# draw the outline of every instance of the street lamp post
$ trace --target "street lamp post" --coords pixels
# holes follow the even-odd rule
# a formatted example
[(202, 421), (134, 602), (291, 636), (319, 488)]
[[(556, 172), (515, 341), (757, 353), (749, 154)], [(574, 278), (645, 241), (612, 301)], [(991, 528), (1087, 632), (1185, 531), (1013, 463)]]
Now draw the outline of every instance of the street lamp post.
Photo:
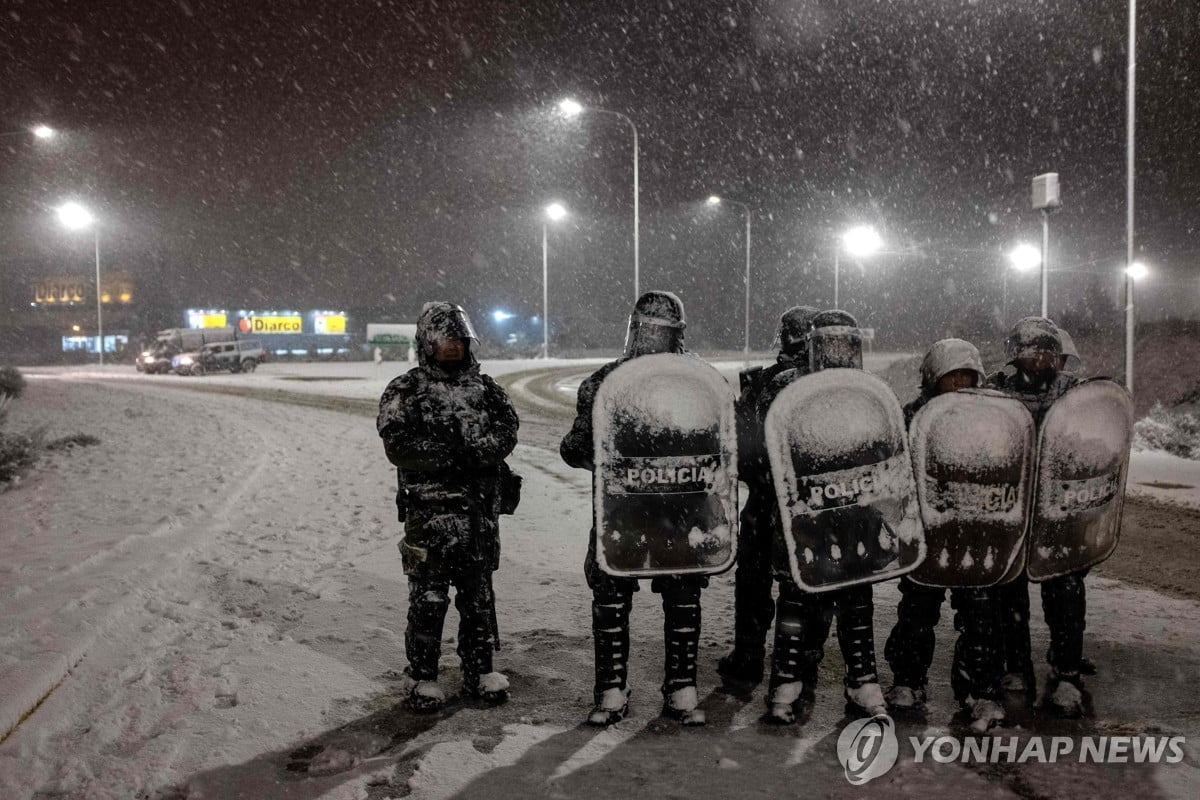
[(1146, 266), (1140, 262), (1131, 261), (1125, 269), (1126, 309), (1126, 335), (1125, 339), (1126, 379), (1126, 387), (1132, 396), (1134, 389), (1134, 332), (1135, 328), (1134, 309), (1134, 287), (1136, 282), (1147, 277), (1149, 272)]
[[(589, 106), (585, 109), (598, 114), (608, 114), (614, 116), (628, 124), (632, 132), (633, 158), (633, 232), (634, 254), (634, 301), (640, 296), (639, 233), (639, 147), (638, 132), (636, 126), (630, 117), (620, 112)], [(566, 116), (571, 117), (578, 115), (584, 111), (585, 107), (573, 99), (568, 98), (561, 101), (558, 106), (559, 110)]]
[(543, 311), (542, 316), (543, 338), (542, 355), (543, 359), (549, 359), (548, 338), (548, 228), (549, 222), (563, 219), (567, 213), (563, 205), (559, 203), (551, 203), (545, 209), (545, 216), (542, 227), (543, 283)]
[(60, 222), (69, 229), (75, 230), (92, 226), (94, 234), (95, 258), (96, 302), (99, 365), (104, 366), (104, 341), (102, 321), (101, 271), (99, 226), (91, 212), (85, 207), (75, 202), (67, 202), (57, 209)]
[(865, 257), (878, 252), (882, 245), (882, 239), (874, 228), (870, 226), (862, 225), (850, 229), (841, 236), (834, 249), (834, 308), (840, 308), (840, 295), (839, 291), (840, 277), (840, 252), (844, 246), (849, 255), (859, 258)]
[(1127, 175), (1126, 198), (1127, 203), (1126, 218), (1127, 231), (1126, 274), (1125, 357), (1126, 387), (1132, 396), (1134, 389), (1134, 345), (1135, 323), (1134, 292), (1135, 273), (1134, 250), (1135, 156), (1136, 5), (1136, 0), (1129, 0), (1128, 11), (1127, 84), (1126, 100), (1127, 120), (1126, 130), (1127, 136), (1126, 159)]
[(1058, 173), (1045, 173), (1032, 179), (1032, 208), (1042, 212), (1041, 292), (1041, 317), (1048, 317), (1048, 275), (1050, 266), (1049, 251), (1049, 214), (1061, 207)]
[(748, 362), (750, 350), (750, 283), (751, 273), (752, 211), (746, 203), (721, 197), (717, 195), (712, 195), (706, 200), (709, 205), (719, 205), (724, 201), (741, 207), (745, 216), (745, 261), (744, 284), (744, 357)]

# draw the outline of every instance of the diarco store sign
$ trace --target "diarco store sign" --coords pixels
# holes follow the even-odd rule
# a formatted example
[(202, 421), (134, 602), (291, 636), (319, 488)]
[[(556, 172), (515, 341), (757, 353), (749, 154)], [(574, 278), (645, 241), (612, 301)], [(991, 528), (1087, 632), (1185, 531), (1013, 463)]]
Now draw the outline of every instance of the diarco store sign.
[(243, 333), (252, 334), (300, 334), (302, 330), (302, 316), (298, 315), (247, 315), (238, 320), (238, 330)]

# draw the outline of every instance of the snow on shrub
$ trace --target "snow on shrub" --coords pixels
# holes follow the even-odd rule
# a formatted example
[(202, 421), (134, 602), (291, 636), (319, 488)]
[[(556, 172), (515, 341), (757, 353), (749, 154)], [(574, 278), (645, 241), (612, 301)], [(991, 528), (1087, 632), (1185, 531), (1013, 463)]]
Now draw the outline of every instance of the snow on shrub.
[(1163, 407), (1161, 403), (1156, 403), (1147, 416), (1135, 424), (1134, 448), (1140, 450), (1154, 449), (1161, 450), (1185, 458), (1200, 460), (1200, 416), (1193, 413), (1169, 410)]

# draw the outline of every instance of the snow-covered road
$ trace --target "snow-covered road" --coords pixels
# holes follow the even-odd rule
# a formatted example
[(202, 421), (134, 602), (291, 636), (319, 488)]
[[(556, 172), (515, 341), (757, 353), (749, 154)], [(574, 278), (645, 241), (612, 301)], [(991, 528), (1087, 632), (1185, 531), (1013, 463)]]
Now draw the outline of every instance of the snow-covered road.
[[(6, 731), (27, 715), (0, 746), (0, 798), (350, 798), (484, 796), (790, 796), (797, 793), (851, 795), (831, 748), (842, 723), (836, 646), (830, 647), (813, 716), (803, 727), (781, 731), (760, 726), (761, 690), (747, 698), (716, 690), (715, 662), (730, 642), (731, 576), (719, 576), (705, 593), (700, 686), (711, 724), (703, 731), (682, 730), (656, 719), (662, 654), (660, 611), (648, 590), (635, 598), (631, 718), (607, 733), (577, 726), (590, 704), (590, 600), (581, 571), (589, 520), (589, 479), (544, 449), (519, 446), (512, 463), (527, 479), (518, 515), (502, 519), (503, 559), (496, 581), (503, 648), (496, 663), (513, 678), (514, 700), (494, 711), (454, 703), (439, 717), (416, 718), (399, 707), (398, 683), (407, 592), (395, 546), (400, 534), (392, 500), (393, 477), (368, 416), (166, 388), (172, 377), (131, 382), (102, 380), (87, 370), (31, 375), (29, 390), (12, 414), (15, 428), (45, 425), (53, 436), (79, 431), (99, 436), (100, 445), (55, 454), (28, 482), (0, 495), (4, 557), (0, 570), (0, 722)], [(1064, 733), (1174, 731), (1200, 738), (1200, 605), (1093, 577), (1086, 650), (1102, 669), (1089, 683), (1097, 707), (1093, 720), (1056, 726), (1036, 716), (1017, 723)], [(869, 790), (882, 796), (953, 792), (958, 796), (1195, 796), (1200, 780), (1195, 755), (1176, 767), (1120, 765), (1083, 771), (1062, 765), (1023, 765), (1004, 772), (904, 763)], [(930, 727), (945, 727), (952, 714), (947, 672), (951, 614), (945, 609), (933, 675)], [(387, 378), (359, 381), (292, 381), (352, 397), (376, 398)], [(895, 586), (876, 589), (878, 650), (894, 619)], [(452, 622), (444, 650), (449, 686), (458, 688)], [(1046, 635), (1035, 623), (1035, 652), (1045, 651)], [(225, 380), (274, 381), (267, 372)]]

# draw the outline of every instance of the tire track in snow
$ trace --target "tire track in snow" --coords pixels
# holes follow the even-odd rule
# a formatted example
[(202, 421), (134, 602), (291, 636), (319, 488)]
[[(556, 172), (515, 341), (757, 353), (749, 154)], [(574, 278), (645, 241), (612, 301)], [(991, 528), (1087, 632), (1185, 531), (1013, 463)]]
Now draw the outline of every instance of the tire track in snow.
[[(249, 471), (203, 522), (191, 524), (174, 520), (163, 521), (147, 534), (124, 537), (113, 550), (97, 552), (41, 585), (38, 593), (70, 598), (65, 605), (50, 611), (37, 605), (9, 618), (5, 625), (21, 632), (22, 638), (38, 640), (40, 648), (32, 659), (23, 659), (0, 669), (0, 685), (6, 686), (0, 705), (0, 743), (4, 742), (48, 698), (118, 619), (145, 599), (138, 589), (178, 570), (179, 565), (194, 556), (262, 477), (271, 460), (272, 453), (264, 446)], [(231, 415), (246, 435), (267, 441), (260, 430)], [(134, 550), (133, 544), (151, 545)]]

